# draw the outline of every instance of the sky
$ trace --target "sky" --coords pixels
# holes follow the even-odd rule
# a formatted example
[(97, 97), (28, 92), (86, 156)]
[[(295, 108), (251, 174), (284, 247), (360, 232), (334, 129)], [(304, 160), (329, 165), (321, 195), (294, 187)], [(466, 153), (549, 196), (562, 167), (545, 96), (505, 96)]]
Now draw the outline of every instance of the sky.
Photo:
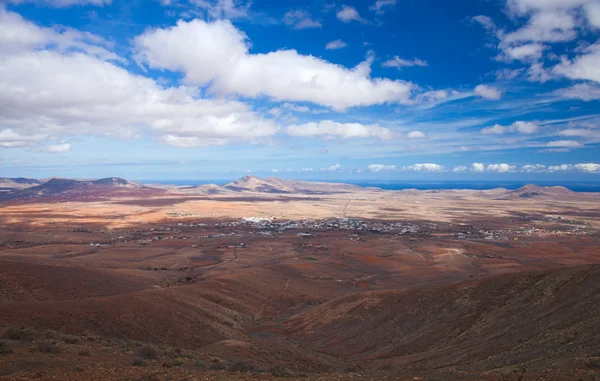
[(246, 174), (312, 179), (461, 180), (521, 179), (564, 181), (600, 181), (600, 0), (319, 0), (315, 1), (235, 0), (0, 0), (0, 177), (46, 177), (53, 176), (94, 178), (116, 176), (132, 179), (206, 179), (235, 178)]

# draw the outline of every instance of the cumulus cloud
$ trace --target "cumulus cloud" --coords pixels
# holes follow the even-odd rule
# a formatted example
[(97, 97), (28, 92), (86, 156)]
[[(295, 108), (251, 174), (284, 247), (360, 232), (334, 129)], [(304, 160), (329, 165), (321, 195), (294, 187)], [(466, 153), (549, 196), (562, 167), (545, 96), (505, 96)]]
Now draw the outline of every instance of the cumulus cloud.
[(382, 65), (384, 67), (402, 69), (400, 68), (407, 67), (417, 66), (424, 67), (429, 66), (427, 62), (416, 58), (412, 59), (414, 60), (409, 60), (403, 59), (398, 56), (395, 56), (391, 59), (383, 62)]
[(334, 40), (326, 44), (325, 49), (330, 50), (335, 50), (343, 48), (348, 46), (349, 45), (340, 39), (336, 39), (338, 40)]
[(481, 131), (482, 134), (492, 134), (501, 135), (507, 133), (517, 132), (523, 134), (534, 134), (539, 130), (539, 126), (535, 123), (531, 122), (517, 121), (512, 124), (508, 126), (504, 126), (497, 124), (493, 126), (484, 128)]
[(576, 40), (580, 33), (585, 34), (594, 33), (600, 22), (600, 4), (595, 0), (550, 0), (546, 1), (530, 0), (507, 0), (507, 9), (509, 13), (519, 26), (515, 30), (498, 29), (490, 18), (486, 16), (478, 16), (474, 20), (482, 25), (497, 39), (500, 52), (497, 59), (503, 61), (520, 61), (529, 64), (528, 79), (532, 81), (545, 82), (559, 75), (563, 75), (572, 79), (584, 79), (598, 81), (600, 77), (594, 68), (598, 66), (598, 49), (592, 45), (589, 50), (582, 55), (571, 59), (566, 56), (561, 57), (561, 63), (552, 68), (544, 68), (545, 54), (552, 44), (571, 42)]
[(394, 165), (374, 164), (372, 164), (367, 167), (368, 171), (373, 172), (392, 172), (397, 170), (397, 167)]
[(453, 167), (453, 172), (458, 173), (465, 172), (469, 171), (469, 168), (463, 165), (459, 166), (458, 166), (454, 168)]
[(412, 131), (407, 134), (407, 138), (410, 139), (422, 139), (426, 138), (426, 136), (423, 132), (419, 131)]
[(421, 172), (437, 172), (437, 173), (445, 171), (445, 167), (441, 165), (433, 163), (424, 163), (422, 164), (416, 164), (408, 166), (404, 166), (402, 169), (406, 171)]
[(533, 164), (531, 165), (525, 165), (521, 167), (521, 172), (528, 173), (537, 173), (544, 172), (546, 171), (546, 167), (545, 165), (537, 164)]
[(515, 172), (517, 167), (513, 165), (509, 165), (505, 163), (502, 163), (498, 164), (490, 164), (486, 167), (487, 172), (493, 172), (500, 173)]
[(492, 100), (498, 100), (502, 97), (502, 92), (495, 87), (481, 84), (477, 86), (474, 91), (476, 95), (477, 95), (485, 99)]
[(312, 19), (311, 14), (303, 10), (297, 9), (288, 11), (284, 16), (283, 20), (285, 24), (295, 29), (321, 28), (322, 26), (321, 22)]
[(60, 153), (70, 151), (72, 147), (70, 143), (62, 142), (64, 143), (53, 145), (48, 146), (47, 151), (51, 153)]
[(325, 168), (320, 169), (323, 171), (338, 171), (342, 169), (342, 166), (339, 164), (335, 164)]
[(99, 36), (91, 33), (78, 31), (73, 29), (65, 28), (48, 28), (40, 27), (23, 19), (19, 14), (6, 11), (0, 5), (0, 24), (2, 27), (0, 34), (0, 56), (13, 55), (51, 47), (55, 50), (63, 53), (82, 52), (103, 60), (120, 61), (125, 61), (109, 50), (112, 44)]
[[(165, 88), (149, 78), (133, 74), (113, 63), (113, 54), (98, 54), (97, 46), (104, 50), (105, 42), (89, 34), (83, 46), (77, 31), (68, 34), (37, 26), (10, 12), (0, 11), (0, 17), (11, 22), (4, 23), (2, 36), (19, 35), (20, 39), (0, 38), (0, 125), (4, 127), (0, 135), (0, 147), (25, 147), (39, 145), (45, 140), (58, 139), (67, 135), (82, 134), (128, 138), (137, 136), (142, 128), (153, 131), (162, 142), (179, 146), (194, 146), (235, 141), (260, 141), (273, 135), (279, 128), (274, 122), (264, 119), (242, 102), (220, 99), (202, 99), (197, 88), (189, 87)], [(48, 46), (47, 41), (61, 41), (65, 47)]]
[(561, 171), (577, 171), (587, 173), (600, 173), (600, 164), (596, 163), (582, 163), (578, 164), (566, 164), (551, 166), (547, 167), (550, 172)]
[(600, 70), (598, 69), (600, 66), (600, 42), (597, 42), (583, 49), (583, 54), (580, 55), (571, 60), (563, 56), (560, 63), (553, 68), (554, 72), (575, 80), (587, 80), (596, 82), (600, 82)]
[(345, 23), (348, 23), (352, 21), (355, 21), (363, 23), (367, 22), (363, 19), (355, 8), (350, 6), (345, 5), (336, 13), (336, 17), (340, 20)]
[(474, 172), (483, 172), (485, 171), (485, 167), (483, 163), (472, 163), (472, 167)]
[(369, 9), (380, 15), (384, 13), (385, 13), (385, 11), (391, 8), (396, 5), (396, 0), (377, 0)]
[(412, 103), (411, 94), (417, 87), (408, 82), (370, 77), (373, 56), (371, 56), (351, 70), (313, 56), (302, 55), (294, 50), (282, 50), (261, 54), (250, 54), (246, 35), (227, 21), (205, 22), (198, 19), (189, 22), (179, 21), (175, 27), (149, 30), (135, 39), (138, 61), (156, 69), (164, 69), (185, 73), (185, 83), (209, 87), (208, 92), (222, 95), (237, 94), (249, 97), (267, 96), (276, 100), (307, 101), (340, 110), (355, 106), (365, 106), (388, 103)]
[(382, 127), (376, 124), (369, 125), (365, 125), (358, 123), (340, 123), (328, 120), (317, 122), (312, 122), (300, 125), (291, 125), (287, 127), (286, 131), (290, 136), (309, 137), (322, 137), (328, 139), (340, 138), (344, 139), (353, 138), (377, 138), (383, 140), (390, 140), (394, 138), (394, 134), (391, 130)]

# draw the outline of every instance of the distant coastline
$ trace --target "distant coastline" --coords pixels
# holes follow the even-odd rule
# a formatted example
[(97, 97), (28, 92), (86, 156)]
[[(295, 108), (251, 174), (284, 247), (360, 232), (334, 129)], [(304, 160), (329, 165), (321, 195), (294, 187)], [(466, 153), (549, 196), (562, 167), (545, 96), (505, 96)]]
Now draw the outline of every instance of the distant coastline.
[[(541, 186), (563, 186), (573, 191), (580, 192), (600, 192), (600, 182), (584, 181), (486, 181), (384, 181), (352, 180), (307, 180), (310, 181), (320, 181), (336, 183), (343, 183), (357, 185), (363, 187), (375, 187), (387, 190), (418, 189), (419, 190), (455, 190), (459, 189), (484, 190), (499, 188), (504, 188), (512, 190), (517, 189), (528, 184), (533, 184)], [(139, 183), (146, 184), (162, 184), (184, 186), (190, 186), (210, 184), (224, 185), (235, 179), (204, 179), (192, 180), (188, 179), (172, 180), (138, 180)]]

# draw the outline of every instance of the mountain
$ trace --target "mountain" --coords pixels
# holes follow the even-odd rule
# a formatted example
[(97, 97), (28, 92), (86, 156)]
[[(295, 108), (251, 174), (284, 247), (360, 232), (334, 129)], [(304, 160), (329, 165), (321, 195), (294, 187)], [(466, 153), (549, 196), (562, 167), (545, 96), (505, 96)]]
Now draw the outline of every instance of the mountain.
[(508, 191), (500, 198), (507, 199), (529, 199), (550, 198), (554, 199), (567, 198), (572, 198), (578, 194), (562, 186), (543, 187), (537, 185), (529, 184), (512, 191)]
[(456, 370), (487, 371), (504, 367), (508, 364), (534, 371), (539, 369), (580, 367), (588, 356), (599, 356), (600, 324), (600, 264), (578, 267), (564, 268), (538, 273), (520, 273), (458, 283), (453, 285), (405, 291), (383, 291), (365, 292), (332, 300), (306, 312), (296, 315), (286, 322), (286, 334), (311, 349), (323, 354), (341, 358), (351, 364), (359, 364), (366, 358), (374, 360), (374, 366), (392, 365), (399, 368), (418, 370), (452, 367)]
[(94, 195), (95, 196), (100, 196), (102, 192), (108, 192), (112, 190), (141, 188), (141, 185), (119, 178), (108, 178), (96, 180), (78, 180), (57, 178), (53, 178), (43, 183), (30, 187), (3, 194), (0, 194), (0, 201), (16, 200), (20, 200), (36, 198), (46, 198), (50, 197), (69, 198)]
[(304, 194), (321, 194), (344, 193), (354, 192), (364, 190), (361, 186), (339, 183), (315, 182), (296, 180), (286, 180), (272, 177), (264, 179), (249, 175), (225, 185), (224, 188), (238, 192), (280, 193), (281, 194), (299, 193)]
[(41, 181), (36, 179), (26, 178), (0, 178), (0, 191), (11, 191), (29, 188), (41, 184)]

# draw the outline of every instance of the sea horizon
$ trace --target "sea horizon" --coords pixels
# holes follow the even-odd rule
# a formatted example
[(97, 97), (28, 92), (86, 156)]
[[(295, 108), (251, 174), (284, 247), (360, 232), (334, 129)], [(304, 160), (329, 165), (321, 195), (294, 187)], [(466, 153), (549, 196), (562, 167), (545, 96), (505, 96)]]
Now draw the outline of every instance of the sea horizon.
[[(448, 181), (406, 181), (362, 180), (350, 179), (346, 180), (336, 179), (329, 180), (323, 179), (312, 179), (308, 180), (304, 179), (296, 179), (305, 181), (318, 182), (343, 183), (365, 187), (374, 187), (387, 190), (401, 190), (406, 189), (429, 190), (457, 190), (461, 189), (476, 190), (486, 190), (499, 188), (503, 188), (513, 190), (529, 184), (541, 186), (562, 186), (573, 191), (580, 192), (600, 192), (600, 182), (590, 181), (538, 181), (534, 180), (528, 181), (495, 181), (491, 180), (487, 181), (478, 180)], [(232, 181), (238, 180), (236, 178), (229, 179), (181, 179), (159, 180), (137, 180), (138, 182), (146, 185), (151, 184), (160, 184), (182, 186), (193, 186), (209, 184), (224, 185)]]

